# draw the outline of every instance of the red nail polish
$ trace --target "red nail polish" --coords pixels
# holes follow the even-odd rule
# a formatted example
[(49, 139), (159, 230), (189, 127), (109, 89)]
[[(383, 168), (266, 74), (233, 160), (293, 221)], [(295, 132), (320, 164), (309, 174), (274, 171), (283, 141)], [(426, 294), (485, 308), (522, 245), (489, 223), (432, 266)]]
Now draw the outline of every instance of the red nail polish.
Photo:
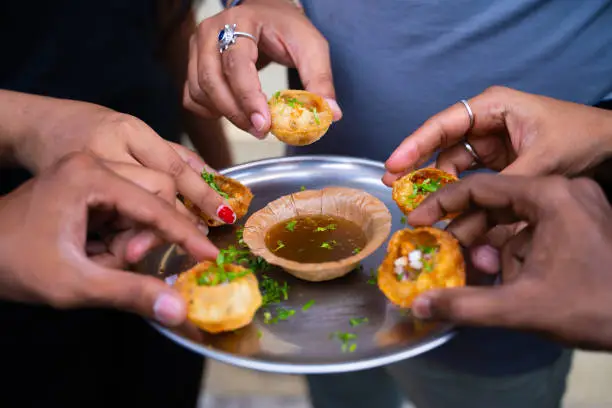
[(236, 215), (232, 209), (229, 206), (225, 205), (221, 205), (217, 210), (217, 215), (221, 220), (227, 224), (234, 224), (236, 221)]

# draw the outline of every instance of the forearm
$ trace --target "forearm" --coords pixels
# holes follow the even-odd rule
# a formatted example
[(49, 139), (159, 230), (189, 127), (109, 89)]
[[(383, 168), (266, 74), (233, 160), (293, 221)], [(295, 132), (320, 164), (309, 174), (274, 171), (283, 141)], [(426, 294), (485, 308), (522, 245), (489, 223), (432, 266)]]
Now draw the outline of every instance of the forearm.
[(55, 126), (69, 116), (75, 114), (81, 109), (91, 109), (94, 105), (86, 103), (4, 90), (0, 90), (0, 164), (9, 164), (18, 163), (32, 169), (34, 166), (33, 162), (39, 151), (45, 147), (41, 142), (46, 133), (50, 132)]

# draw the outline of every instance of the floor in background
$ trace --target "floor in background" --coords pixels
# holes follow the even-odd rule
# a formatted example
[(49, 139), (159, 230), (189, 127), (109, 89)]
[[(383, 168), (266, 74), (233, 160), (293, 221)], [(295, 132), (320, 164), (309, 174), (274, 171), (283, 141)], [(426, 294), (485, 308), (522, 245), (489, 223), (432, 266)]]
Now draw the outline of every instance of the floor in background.
[[(299, 376), (274, 375), (249, 371), (211, 362), (206, 378), (207, 385), (206, 392), (201, 397), (199, 408), (309, 408), (304, 379)], [(574, 364), (569, 380), (568, 392), (565, 399), (564, 408), (603, 408), (612, 407), (612, 388), (610, 384), (612, 377), (612, 356), (605, 354), (577, 352), (575, 357)], [(235, 164), (270, 157), (277, 157), (283, 155), (283, 146), (271, 135), (266, 140), (260, 141), (226, 123)], [(286, 74), (285, 69), (276, 65), (271, 65), (260, 72), (263, 91), (269, 96), (280, 89), (286, 88)], [(198, 13), (198, 19), (217, 13), (220, 9), (219, 0), (206, 0)]]

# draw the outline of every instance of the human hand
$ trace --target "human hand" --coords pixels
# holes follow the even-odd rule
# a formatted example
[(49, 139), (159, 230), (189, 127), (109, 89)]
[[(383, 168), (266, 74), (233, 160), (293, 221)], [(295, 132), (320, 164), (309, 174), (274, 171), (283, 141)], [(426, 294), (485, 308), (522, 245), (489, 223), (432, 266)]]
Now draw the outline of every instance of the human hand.
[[(328, 45), (326, 40), (299, 9), (285, 0), (246, 0), (241, 5), (223, 11), (201, 22), (190, 42), (190, 53), (187, 79), (184, 90), (184, 106), (196, 113), (206, 118), (226, 117), (236, 126), (260, 138), (264, 137), (270, 129), (271, 119), (266, 96), (262, 91), (257, 68), (262, 65), (262, 60), (271, 60), (289, 67), (296, 67), (306, 90), (324, 97), (334, 113), (334, 120), (340, 119), (341, 113), (335, 99)], [(248, 38), (241, 37), (223, 53), (219, 52), (217, 43), (220, 29), (236, 23), (236, 31), (249, 33), (257, 39), (257, 43)]]
[(447, 227), (464, 245), (468, 245), (495, 225), (523, 221), (528, 225), (501, 248), (502, 285), (492, 287), (470, 287), (436, 290), (424, 293), (413, 304), (413, 312), (417, 318), (450, 320), (462, 325), (489, 326), (543, 332), (573, 346), (612, 350), (612, 310), (609, 306), (609, 294), (612, 289), (612, 275), (609, 270), (612, 260), (612, 210), (602, 191), (595, 182), (585, 178), (571, 180), (556, 176), (529, 178), (519, 176), (475, 175), (467, 178), (460, 183), (449, 185), (430, 196), (407, 217), (411, 225), (431, 225), (447, 213), (464, 212)]
[[(154, 231), (169, 242), (175, 243), (199, 260), (216, 258), (218, 251), (188, 218), (174, 209), (175, 186), (171, 177), (140, 166), (103, 162), (91, 155), (76, 153), (62, 160), (0, 200), (0, 260), (0, 297), (18, 302), (41, 303), (63, 309), (85, 307), (111, 307), (133, 312), (155, 319), (166, 325), (178, 325), (186, 319), (186, 308), (181, 297), (162, 280), (117, 269), (125, 264), (141, 258), (145, 249), (139, 241), (134, 239), (134, 230), (147, 229)], [(102, 223), (113, 228), (113, 234), (105, 236), (108, 248), (93, 255), (88, 252), (88, 228), (98, 227)]]
[(435, 151), (442, 149), (436, 161), (436, 167), (456, 175), (470, 168), (474, 159), (460, 142), (466, 138), (480, 157), (479, 165), (505, 174), (526, 175), (560, 174), (570, 176), (576, 175), (600, 163), (612, 153), (612, 115), (609, 111), (522, 92), (508, 88), (494, 87), (468, 101), (475, 118), (473, 129), (469, 130), (469, 117), (464, 106), (458, 103), (432, 117), (401, 143), (386, 162), (387, 172), (382, 180), (389, 186), (399, 177), (429, 161)]
[[(198, 155), (182, 146), (164, 140), (142, 121), (136, 118), (93, 104), (15, 93), (10, 93), (8, 98), (16, 100), (13, 116), (18, 116), (26, 106), (34, 113), (14, 121), (18, 123), (30, 123), (15, 134), (22, 134), (16, 147), (17, 159), (36, 174), (43, 172), (63, 156), (72, 152), (90, 152), (105, 160), (140, 166), (166, 173), (173, 178), (178, 191), (208, 215), (221, 222), (230, 224), (236, 221), (234, 213), (226, 200), (215, 192), (200, 176), (202, 169), (211, 170)], [(177, 209), (188, 215), (188, 210), (177, 200)]]

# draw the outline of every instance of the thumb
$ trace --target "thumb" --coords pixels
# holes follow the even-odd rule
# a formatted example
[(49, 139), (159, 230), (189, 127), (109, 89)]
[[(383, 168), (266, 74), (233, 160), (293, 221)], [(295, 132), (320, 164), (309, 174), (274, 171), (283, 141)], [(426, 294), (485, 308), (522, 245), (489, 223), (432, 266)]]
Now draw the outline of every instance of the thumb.
[(511, 289), (506, 286), (497, 286), (495, 287), (466, 287), (428, 291), (417, 297), (413, 303), (412, 310), (415, 317), (422, 319), (445, 320), (462, 325), (481, 326), (512, 327), (521, 326), (521, 305), (517, 303), (518, 297), (511, 294)]
[(177, 326), (185, 321), (187, 313), (186, 304), (182, 297), (162, 280), (149, 276), (142, 275), (138, 273), (117, 270), (100, 267), (99, 271), (93, 274), (86, 284), (90, 289), (86, 291), (88, 296), (87, 303), (94, 306), (109, 307), (138, 314), (146, 318), (153, 319), (166, 326)]

